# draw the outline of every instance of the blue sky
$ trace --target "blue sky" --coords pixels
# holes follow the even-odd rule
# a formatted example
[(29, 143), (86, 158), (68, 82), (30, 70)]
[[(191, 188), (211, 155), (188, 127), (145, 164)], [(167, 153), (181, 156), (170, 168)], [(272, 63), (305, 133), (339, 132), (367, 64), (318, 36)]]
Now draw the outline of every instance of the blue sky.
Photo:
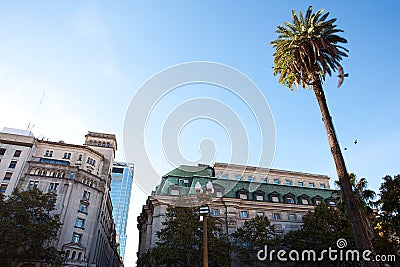
[[(350, 76), (338, 90), (336, 77), (328, 78), (324, 85), (330, 109), (341, 145), (348, 148), (344, 153), (348, 168), (360, 177), (368, 177), (371, 188), (378, 190), (382, 176), (399, 174), (400, 131), (398, 101), (400, 94), (396, 80), (400, 72), (399, 61), (398, 12), (400, 5), (397, 1), (363, 1), (362, 4), (348, 1), (210, 1), (71, 1), (2, 1), (0, 11), (0, 94), (2, 101), (0, 108), (0, 127), (26, 128), (30, 120), (36, 125), (32, 129), (36, 136), (80, 144), (88, 130), (116, 133), (121, 149), (125, 114), (131, 99), (140, 85), (153, 75), (170, 66), (191, 61), (211, 61), (229, 65), (244, 73), (256, 83), (268, 102), (274, 118), (276, 131), (276, 152), (272, 167), (276, 168), (326, 174), (335, 179), (335, 172), (319, 110), (313, 92), (306, 90), (290, 91), (277, 83), (277, 78), (272, 75), (273, 49), (268, 43), (276, 38), (275, 30), (277, 25), (290, 20), (291, 9), (305, 11), (310, 3), (315, 9), (324, 8), (337, 18), (338, 27), (344, 30), (343, 36), (348, 40), (349, 57), (341, 63)], [(217, 144), (222, 139), (215, 158), (222, 161), (227, 158), (225, 132), (218, 126), (199, 121), (182, 130), (182, 153), (193, 160), (198, 156), (199, 139), (206, 137), (214, 138)], [(246, 111), (232, 99), (222, 94), (213, 94), (212, 86), (192, 86), (166, 97), (159, 113), (167, 112), (169, 107), (196, 96), (209, 96), (228, 103), (246, 121)], [(143, 202), (141, 193), (134, 190), (133, 196), (135, 208), (130, 217), (128, 250), (136, 251), (136, 216)], [(157, 146), (160, 133), (148, 136), (148, 142)], [(127, 266), (133, 266), (134, 253), (128, 253)], [(125, 158), (120, 148), (117, 159)], [(37, 108), (44, 91), (43, 103)], [(187, 146), (194, 141), (193, 151)], [(258, 146), (254, 144), (251, 148), (257, 152)]]

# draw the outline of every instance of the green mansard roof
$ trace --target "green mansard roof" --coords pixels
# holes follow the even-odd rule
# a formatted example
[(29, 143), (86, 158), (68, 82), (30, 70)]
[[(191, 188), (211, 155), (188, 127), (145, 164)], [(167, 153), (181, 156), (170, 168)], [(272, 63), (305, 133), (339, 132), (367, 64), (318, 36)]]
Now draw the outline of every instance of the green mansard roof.
[[(270, 193), (277, 193), (280, 198), (280, 202), (283, 202), (283, 198), (286, 194), (290, 194), (294, 195), (296, 199), (295, 202), (298, 203), (298, 198), (302, 196), (307, 196), (311, 199), (314, 197), (318, 196), (325, 200), (331, 198), (337, 199), (338, 195), (337, 190), (285, 185), (281, 185), (266, 183), (261, 183), (223, 179), (215, 177), (214, 170), (211, 166), (180, 166), (162, 177), (162, 179), (154, 194), (157, 195), (169, 195), (169, 186), (179, 186), (181, 191), (181, 195), (196, 195), (195, 185), (198, 181), (203, 187), (210, 180), (213, 184), (215, 189), (218, 190), (219, 186), (225, 189), (224, 192), (223, 197), (230, 198), (237, 198), (237, 192), (243, 190), (249, 192), (248, 196), (248, 200), (255, 200), (253, 194), (256, 190), (265, 194), (267, 200)], [(183, 182), (187, 179), (187, 183)]]

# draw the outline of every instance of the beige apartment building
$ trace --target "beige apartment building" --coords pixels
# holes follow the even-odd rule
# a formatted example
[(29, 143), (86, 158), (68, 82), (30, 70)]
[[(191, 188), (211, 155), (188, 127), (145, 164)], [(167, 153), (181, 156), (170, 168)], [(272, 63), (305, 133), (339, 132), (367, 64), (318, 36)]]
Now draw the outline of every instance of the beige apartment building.
[[(35, 187), (40, 189), (44, 192), (54, 192), (57, 196), (55, 213), (59, 214), (62, 225), (59, 235), (58, 249), (65, 251), (68, 260), (64, 266), (119, 266), (121, 262), (116, 250), (115, 227), (112, 217), (112, 207), (110, 195), (111, 172), (117, 147), (116, 135), (90, 132), (85, 137), (85, 143), (81, 145), (68, 144), (61, 141), (57, 142), (37, 140), (31, 136), (32, 146), (20, 155), (28, 155), (16, 163), (16, 167), (20, 163), (21, 173), (15, 176), (15, 181), (7, 187), (6, 193), (12, 192), (12, 186), (24, 191)], [(6, 149), (1, 161), (7, 160), (6, 164), (10, 160), (8, 156), (14, 153), (12, 149), (22, 150), (22, 147), (12, 147), (4, 141), (6, 137), (10, 139), (8, 135), (1, 134), (0, 149)], [(20, 136), (18, 138), (24, 140), (28, 138)], [(11, 161), (16, 159), (12, 156)]]
[(329, 176), (297, 172), (222, 163), (216, 163), (212, 166), (203, 165), (195, 166), (181, 166), (163, 176), (160, 183), (148, 198), (138, 219), (139, 239), (139, 256), (154, 246), (158, 240), (156, 233), (162, 228), (162, 224), (165, 220), (168, 206), (175, 205), (199, 206), (195, 186), (198, 181), (202, 187), (210, 181), (213, 185), (214, 190), (211, 201), (209, 202), (210, 214), (218, 219), (224, 231), (229, 235), (243, 225), (245, 221), (258, 216), (267, 216), (275, 226), (278, 234), (283, 235), (289, 231), (299, 229), (302, 223), (302, 216), (311, 210), (322, 201), (326, 202), (328, 206), (335, 206), (338, 198), (336, 190), (329, 189)]
[(19, 179), (23, 173), (27, 160), (31, 158), (35, 145), (35, 139), (32, 133), (28, 131), (22, 131), (8, 128), (4, 128), (0, 133), (0, 191), (5, 195), (10, 195), (16, 186)]

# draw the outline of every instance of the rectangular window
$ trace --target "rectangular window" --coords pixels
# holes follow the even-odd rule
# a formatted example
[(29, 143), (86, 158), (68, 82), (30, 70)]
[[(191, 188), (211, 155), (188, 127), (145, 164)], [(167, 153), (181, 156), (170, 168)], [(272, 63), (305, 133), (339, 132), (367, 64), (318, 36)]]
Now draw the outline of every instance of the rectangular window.
[(321, 204), (321, 200), (316, 200), (315, 203), (316, 205), (320, 205)]
[(267, 178), (263, 178), (262, 181), (262, 183), (267, 183)]
[(79, 228), (83, 228), (84, 224), (84, 219), (78, 218), (77, 218), (76, 222), (75, 227)]
[(14, 157), (20, 157), (22, 151), (20, 150), (16, 150), (14, 154)]
[(264, 196), (262, 195), (256, 195), (256, 200), (259, 201), (263, 201), (264, 200)]
[(179, 183), (178, 181), (179, 185), (183, 186), (188, 184), (189, 182), (189, 180), (185, 179), (179, 179)]
[(287, 203), (292, 204), (294, 203), (294, 199), (292, 197), (288, 197), (287, 199)]
[(280, 184), (280, 180), (278, 179), (274, 179), (274, 184)]
[(75, 243), (80, 243), (81, 241), (81, 239), (82, 235), (77, 233), (73, 233), (72, 242)]
[(248, 211), (240, 211), (240, 217), (243, 218), (248, 218)]
[(313, 187), (311, 188), (315, 187), (315, 184), (314, 183), (309, 183), (309, 187)]
[(88, 211), (88, 206), (85, 204), (80, 204), (79, 211), (85, 213), (89, 212)]
[(213, 216), (218, 216), (219, 214), (219, 210), (217, 209), (212, 209), (211, 214)]
[(59, 186), (59, 183), (50, 183), (49, 187), (49, 191), (57, 191)]
[(290, 185), (292, 185), (292, 181), (288, 180), (286, 180), (286, 185), (292, 186)]
[(257, 212), (257, 216), (262, 217), (264, 216), (264, 212)]
[(72, 171), (69, 176), (69, 179), (74, 179), (74, 173)]
[(0, 192), (4, 194), (5, 193), (7, 188), (7, 184), (1, 184), (0, 187)]
[(6, 173), (3, 180), (6, 181), (10, 181), (11, 177), (12, 177), (12, 173), (10, 172), (6, 172)]
[(279, 199), (279, 197), (277, 196), (272, 196), (271, 200), (272, 198), (272, 202), (280, 202)]
[(223, 193), (221, 191), (217, 191), (216, 193), (216, 197), (223, 197)]
[(0, 156), (4, 155), (6, 151), (6, 149), (4, 148), (0, 148)]
[(17, 161), (14, 160), (10, 162), (9, 168), (14, 169), (15, 169), (16, 165), (17, 165)]
[(297, 185), (299, 186), (303, 186), (305, 184), (302, 182), (298, 182)]
[(39, 181), (30, 181), (28, 185), (28, 190), (35, 188), (37, 188), (39, 183)]
[(302, 204), (307, 205), (309, 204), (309, 200), (305, 198), (302, 198)]
[(254, 177), (248, 177), (248, 181), (250, 182), (254, 182)]
[(238, 175), (237, 176), (236, 174), (235, 179), (239, 181), (242, 179), (242, 176)]
[(177, 189), (171, 189), (170, 194), (170, 195), (175, 196), (179, 196), (180, 195), (180, 191)]
[(90, 193), (91, 192), (84, 190), (83, 194), (83, 198), (87, 200), (91, 199), (90, 198)]
[(320, 188), (323, 189), (327, 188), (326, 187), (325, 184), (320, 184)]
[(280, 217), (281, 219), (280, 213), (274, 213), (273, 216), (274, 220), (280, 220)]
[(296, 218), (295, 214), (289, 214), (288, 217), (290, 221), (295, 221), (296, 219)]
[(247, 194), (241, 193), (239, 195), (240, 200), (241, 199), (247, 200)]
[(228, 174), (223, 174), (219, 177), (222, 179), (227, 179), (228, 178)]
[(328, 204), (328, 206), (332, 207), (336, 206), (336, 203), (333, 201), (329, 201)]

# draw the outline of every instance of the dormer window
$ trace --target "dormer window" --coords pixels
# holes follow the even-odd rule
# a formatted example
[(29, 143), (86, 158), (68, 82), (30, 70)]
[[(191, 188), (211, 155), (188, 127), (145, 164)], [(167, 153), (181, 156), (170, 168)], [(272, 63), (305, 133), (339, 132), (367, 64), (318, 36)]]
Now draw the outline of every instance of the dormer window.
[(310, 204), (309, 197), (310, 196), (304, 195), (303, 195), (299, 197), (299, 202), (304, 205), (308, 205)]
[(175, 196), (179, 196), (180, 195), (180, 191), (177, 189), (171, 189), (170, 194), (170, 195)]
[(280, 180), (278, 179), (274, 179), (274, 184), (278, 184), (276, 185), (280, 184)]
[(214, 197), (220, 198), (224, 196), (224, 194), (225, 188), (222, 186), (216, 183), (213, 185), (214, 189)]
[(181, 186), (173, 185), (169, 187), (169, 195), (174, 196), (180, 196), (181, 192), (181, 188), (182, 188)]
[(249, 176), (248, 179), (249, 182), (254, 182), (254, 177)]
[(334, 198), (332, 197), (328, 197), (330, 198), (326, 199), (326, 202), (329, 207), (336, 207), (336, 202)]
[(315, 187), (315, 183), (309, 183), (309, 187), (314, 188)]
[(280, 201), (280, 194), (276, 192), (271, 193), (269, 195), (271, 203), (272, 202), (274, 202), (279, 203)]
[(253, 192), (253, 199), (256, 201), (264, 201), (265, 197), (265, 193), (264, 192), (260, 190), (257, 190)]
[(284, 196), (285, 202), (285, 203), (290, 204), (294, 204), (295, 202), (295, 196), (293, 194), (289, 193)]
[(290, 180), (286, 180), (286, 183), (285, 184), (289, 186), (293, 185), (292, 184), (292, 181)]
[(323, 199), (322, 197), (317, 195), (318, 196), (313, 197), (312, 200), (313, 204), (316, 205), (320, 205)]
[(246, 200), (248, 199), (248, 192), (249, 194), (248, 190), (245, 189), (241, 189), (237, 191), (237, 197), (241, 199)]

